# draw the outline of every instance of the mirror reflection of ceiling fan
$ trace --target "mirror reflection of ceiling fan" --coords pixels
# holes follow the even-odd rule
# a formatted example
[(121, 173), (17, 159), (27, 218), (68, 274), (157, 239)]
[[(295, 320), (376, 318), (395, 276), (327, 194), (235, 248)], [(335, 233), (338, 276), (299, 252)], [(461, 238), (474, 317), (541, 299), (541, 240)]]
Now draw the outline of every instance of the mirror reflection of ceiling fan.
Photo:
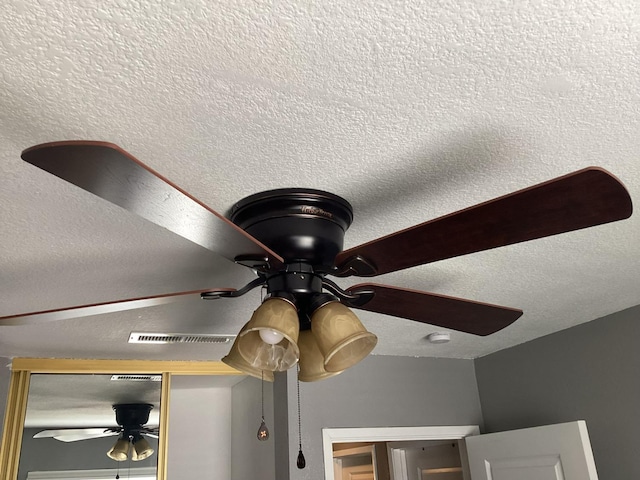
[(44, 430), (35, 434), (33, 438), (52, 438), (64, 442), (73, 442), (91, 439), (118, 435), (118, 439), (111, 449), (107, 452), (107, 456), (117, 461), (125, 461), (131, 456), (131, 461), (138, 461), (150, 457), (154, 452), (145, 436), (158, 438), (158, 427), (145, 427), (149, 419), (149, 415), (154, 405), (141, 403), (137, 404), (128, 403), (126, 404), (117, 404), (113, 406), (118, 427), (77, 428), (69, 429), (54, 429)]
[(366, 330), (349, 308), (365, 310), (478, 335), (489, 335), (511, 324), (523, 314), (522, 310), (392, 286), (366, 282), (343, 289), (327, 277), (371, 277), (455, 257), (624, 219), (632, 214), (631, 198), (623, 185), (611, 173), (593, 166), (420, 224), (343, 251), (343, 236), (353, 220), (352, 206), (341, 197), (319, 190), (295, 188), (273, 190), (252, 195), (234, 205), (228, 218), (216, 212), (114, 144), (94, 141), (65, 141), (34, 146), (24, 151), (21, 158), (32, 164), (252, 270), (258, 277), (240, 289), (224, 288), (174, 293), (0, 317), (0, 325), (23, 324), (84, 316), (156, 305), (192, 296), (206, 298), (238, 297), (257, 287), (266, 287), (269, 295), (240, 332), (227, 362), (248, 374), (260, 377), (265, 372), (282, 371), (300, 362), (300, 380), (318, 380), (345, 370), (369, 354), (378, 340)]

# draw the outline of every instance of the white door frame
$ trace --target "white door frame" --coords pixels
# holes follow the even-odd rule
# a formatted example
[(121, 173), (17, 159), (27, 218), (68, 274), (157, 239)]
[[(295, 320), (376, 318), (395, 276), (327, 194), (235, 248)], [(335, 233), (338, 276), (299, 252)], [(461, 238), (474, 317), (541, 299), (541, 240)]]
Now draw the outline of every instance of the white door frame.
[(406, 441), (419, 440), (457, 440), (473, 435), (479, 435), (480, 431), (478, 425), (468, 425), (464, 426), (427, 426), (405, 427), (375, 427), (353, 428), (322, 428), (323, 442), (323, 451), (325, 471), (325, 480), (335, 480), (333, 466), (333, 443), (364, 442)]

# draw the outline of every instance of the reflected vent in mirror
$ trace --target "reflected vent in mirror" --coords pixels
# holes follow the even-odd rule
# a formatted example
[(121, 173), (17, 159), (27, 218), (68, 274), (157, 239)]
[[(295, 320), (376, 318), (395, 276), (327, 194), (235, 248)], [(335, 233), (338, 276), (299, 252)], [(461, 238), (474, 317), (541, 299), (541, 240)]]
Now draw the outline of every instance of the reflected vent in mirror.
[(110, 381), (132, 381), (155, 382), (160, 382), (163, 376), (159, 375), (147, 375), (141, 374), (143, 375), (127, 374), (117, 374), (111, 376)]
[(157, 333), (138, 333), (134, 332), (130, 334), (128, 342), (133, 343), (162, 344), (191, 343), (202, 343), (206, 344), (219, 343), (228, 343), (236, 336), (234, 335), (202, 334), (177, 334), (173, 333), (169, 334)]

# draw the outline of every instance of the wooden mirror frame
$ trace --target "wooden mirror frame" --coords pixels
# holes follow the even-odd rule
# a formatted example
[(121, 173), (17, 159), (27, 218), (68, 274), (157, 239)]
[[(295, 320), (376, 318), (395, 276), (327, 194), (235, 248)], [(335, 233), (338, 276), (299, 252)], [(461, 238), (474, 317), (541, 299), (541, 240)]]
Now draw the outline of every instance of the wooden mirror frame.
[(16, 480), (17, 476), (31, 374), (115, 374), (162, 374), (161, 392), (160, 431), (158, 446), (157, 480), (167, 480), (167, 453), (168, 443), (169, 397), (172, 375), (244, 375), (239, 371), (234, 369), (221, 362), (201, 361), (163, 361), (141, 360), (115, 360), (16, 358), (11, 363), (11, 375), (4, 418), (3, 438), (0, 448), (0, 478), (7, 480)]

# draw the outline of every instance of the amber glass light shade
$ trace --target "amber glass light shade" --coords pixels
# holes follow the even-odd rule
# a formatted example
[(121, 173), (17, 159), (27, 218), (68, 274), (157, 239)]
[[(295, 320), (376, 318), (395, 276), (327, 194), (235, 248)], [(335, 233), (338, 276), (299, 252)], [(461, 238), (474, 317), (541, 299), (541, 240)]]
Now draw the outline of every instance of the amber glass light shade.
[[(289, 369), (297, 363), (299, 358), (299, 349), (297, 345), (299, 330), (298, 314), (295, 306), (288, 300), (278, 297), (271, 297), (266, 299), (254, 313), (247, 325), (245, 330), (240, 333), (237, 340), (237, 345), (239, 353), (249, 365), (259, 370), (272, 371), (283, 371)], [(282, 336), (282, 340), (274, 344), (266, 343), (260, 334), (261, 330), (273, 332)]]
[(127, 461), (130, 445), (129, 438), (119, 438), (111, 449), (107, 452), (107, 456), (112, 459), (116, 461)]
[(271, 382), (274, 382), (274, 375), (272, 371), (265, 371), (253, 366), (246, 361), (238, 351), (238, 338), (246, 329), (247, 325), (246, 323), (236, 338), (229, 353), (221, 359), (222, 362), (248, 375)]
[(331, 377), (341, 373), (340, 371), (334, 372), (329, 372), (324, 369), (324, 357), (319, 348), (316, 340), (311, 330), (304, 330), (299, 333), (298, 344), (300, 351), (299, 370), (298, 377), (300, 381), (307, 382), (313, 382)]
[(324, 369), (329, 372), (339, 372), (347, 369), (356, 364), (368, 355), (373, 349), (377, 343), (377, 337), (366, 330), (360, 321), (350, 309), (337, 301), (330, 301), (316, 309), (311, 316), (311, 328), (324, 359)]

